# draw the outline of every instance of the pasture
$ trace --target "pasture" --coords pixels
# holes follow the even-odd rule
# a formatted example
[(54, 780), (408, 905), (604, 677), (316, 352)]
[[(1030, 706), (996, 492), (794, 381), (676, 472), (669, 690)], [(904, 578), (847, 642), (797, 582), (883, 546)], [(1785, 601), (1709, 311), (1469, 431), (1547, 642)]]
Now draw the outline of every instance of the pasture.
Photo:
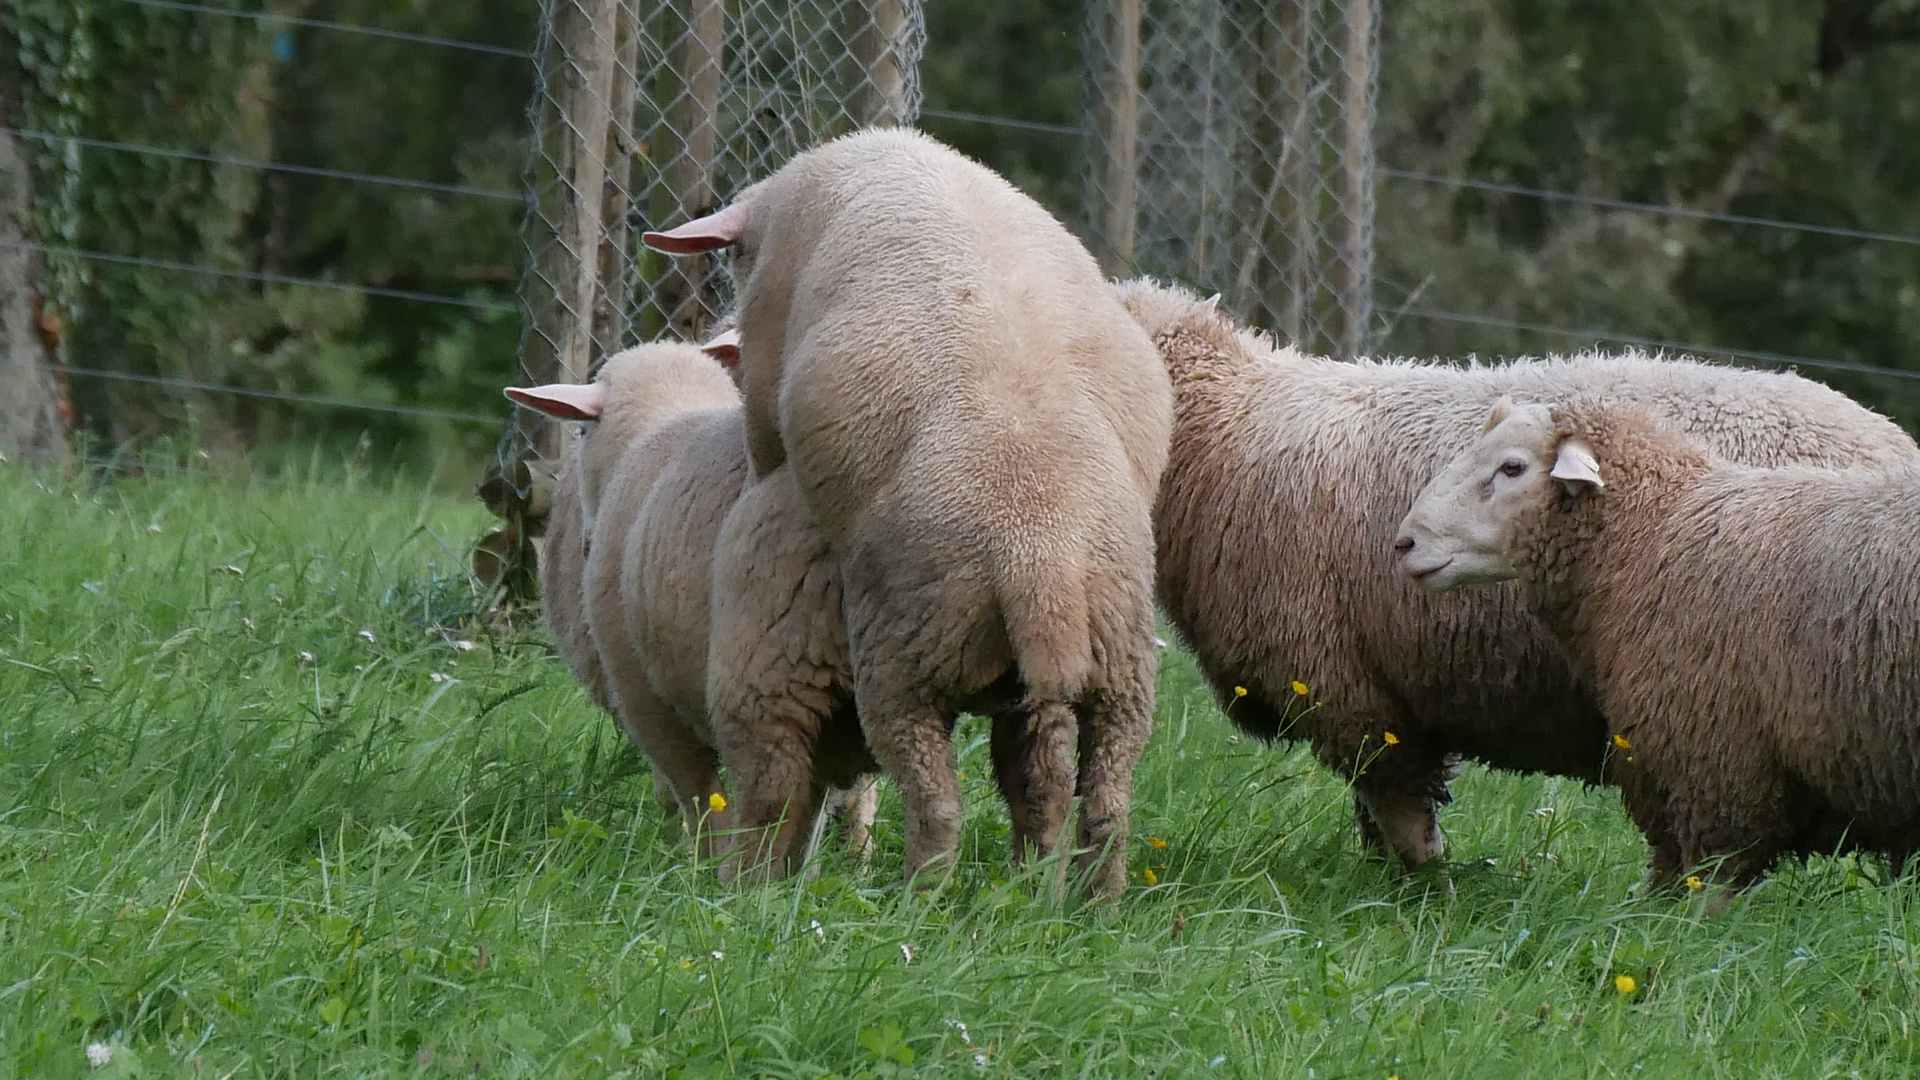
[(1305, 755), (1236, 738), (1184, 656), (1164, 654), (1155, 735), (1137, 777), (1130, 891), (1110, 910), (1055, 900), (1040, 871), (1013, 869), (980, 722), (964, 721), (956, 737), (968, 803), (960, 869), (943, 889), (918, 895), (900, 888), (899, 802), (885, 790), (871, 867), (827, 844), (813, 875), (738, 893), (719, 886), (652, 801), (646, 765), (553, 658), (536, 621), (485, 621), (464, 571), (465, 546), (483, 525), (477, 505), (315, 467), (266, 484), (201, 472), (90, 483), (0, 466), (0, 1076), (651, 1076), (885, 1077), (1188, 1076), (1433, 1080), (1444, 1077), (1895, 1077), (1920, 1072), (1920, 888), (1869, 863), (1833, 858), (1785, 869), (1709, 920), (1698, 898), (1640, 895), (1643, 844), (1610, 793), (1546, 778), (1467, 772), (1446, 815), (1456, 895), (1359, 855), (1345, 787)]

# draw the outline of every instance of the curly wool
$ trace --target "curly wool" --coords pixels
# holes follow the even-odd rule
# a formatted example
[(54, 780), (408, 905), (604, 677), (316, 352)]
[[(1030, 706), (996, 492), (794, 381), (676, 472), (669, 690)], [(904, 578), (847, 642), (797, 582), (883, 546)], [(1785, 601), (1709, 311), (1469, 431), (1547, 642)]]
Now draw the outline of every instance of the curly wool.
[(1886, 854), (1899, 866), (1920, 842), (1920, 629), (1920, 466), (1838, 470), (1804, 467), (1753, 469), (1712, 461), (1649, 417), (1586, 397), (1554, 410), (1554, 436), (1582, 438), (1599, 459), (1605, 489), (1526, 504), (1514, 522), (1508, 556), (1522, 575), (1522, 594), (1561, 640), (1628, 752), (1614, 752), (1607, 771), (1652, 846), (1656, 880), (1695, 869), (1735, 885), (1749, 885), (1781, 857), (1857, 848)]
[[(1246, 331), (1189, 292), (1142, 281), (1117, 286), (1121, 299), (1158, 346), (1174, 382), (1175, 427), (1156, 516), (1159, 599), (1236, 725), (1260, 737), (1309, 739), (1321, 760), (1355, 779), (1364, 836), (1414, 864), (1442, 853), (1435, 809), (1447, 800), (1453, 762), (1463, 755), (1500, 768), (1600, 780), (1606, 727), (1590, 694), (1579, 688), (1556, 644), (1519, 603), (1511, 586), (1430, 595), (1394, 572), (1391, 546), (1400, 518), (1429, 477), (1476, 436), (1495, 399), (1537, 400), (1592, 386), (1643, 406), (1728, 458), (1751, 463), (1878, 464), (1914, 460), (1920, 452), (1897, 425), (1806, 379), (1647, 356), (1588, 354), (1465, 368), (1413, 362), (1338, 362), (1306, 355)], [(1296, 679), (1310, 686), (1312, 707), (1292, 691)]]

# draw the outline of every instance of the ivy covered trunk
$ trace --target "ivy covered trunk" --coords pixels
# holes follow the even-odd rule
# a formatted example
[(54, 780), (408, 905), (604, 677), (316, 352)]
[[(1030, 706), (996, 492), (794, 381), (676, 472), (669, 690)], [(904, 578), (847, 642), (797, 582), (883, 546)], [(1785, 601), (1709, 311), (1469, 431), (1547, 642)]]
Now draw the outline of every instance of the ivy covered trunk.
[(62, 397), (51, 354), (61, 328), (56, 313), (42, 310), (40, 294), (42, 260), (32, 244), (33, 187), (29, 166), (12, 131), (18, 110), (20, 84), (16, 44), (9, 32), (0, 37), (0, 142), (0, 453), (48, 460), (64, 455), (64, 426), (59, 406)]

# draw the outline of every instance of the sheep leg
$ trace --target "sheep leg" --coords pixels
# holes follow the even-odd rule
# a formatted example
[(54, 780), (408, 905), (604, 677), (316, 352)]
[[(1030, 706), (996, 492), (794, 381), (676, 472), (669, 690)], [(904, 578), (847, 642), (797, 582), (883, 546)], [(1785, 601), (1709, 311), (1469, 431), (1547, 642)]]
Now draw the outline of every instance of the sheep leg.
[(801, 854), (800, 836), (811, 826), (826, 794), (814, 773), (814, 756), (821, 718), (792, 698), (772, 696), (758, 700), (745, 710), (715, 708), (716, 733), (723, 742), (735, 793), (734, 822), (737, 838), (721, 871), (723, 881), (744, 875), (757, 880), (788, 872)]
[(844, 832), (843, 839), (845, 847), (863, 864), (870, 859), (873, 850), (872, 829), (876, 817), (878, 798), (878, 775), (868, 774), (859, 778), (848, 792), (841, 810)]
[(929, 704), (916, 704), (911, 694), (888, 691), (863, 671), (856, 687), (856, 705), (864, 733), (877, 761), (900, 790), (905, 817), (906, 873), (909, 882), (930, 883), (948, 872), (957, 853), (960, 833), (961, 803), (950, 737), (951, 718), (944, 710)]
[(739, 793), (735, 844), (718, 874), (723, 881), (758, 882), (792, 872), (805, 854), (805, 838), (820, 813), (824, 793), (812, 779), (808, 761), (773, 760), (735, 769), (736, 789)]
[(1082, 800), (1078, 825), (1076, 868), (1085, 876), (1088, 899), (1117, 898), (1127, 881), (1127, 848), (1133, 775), (1152, 730), (1152, 664), (1151, 660), (1146, 670), (1145, 693), (1103, 695), (1080, 707), (1080, 793)]
[(681, 814), (686, 830), (698, 837), (698, 848), (704, 857), (714, 854), (717, 839), (731, 826), (730, 810), (712, 810), (707, 799), (720, 791), (719, 755), (679, 721), (665, 701), (637, 682), (629, 682), (617, 689), (622, 726), (651, 762), (655, 773), (655, 798), (660, 800), (663, 783)]
[(1078, 723), (1069, 705), (1055, 702), (1004, 711), (993, 716), (991, 754), (996, 779), (1009, 810), (1016, 858), (1026, 860), (1055, 852), (1072, 802), (1076, 778), (1075, 741)]
[[(1374, 777), (1367, 775), (1356, 780), (1354, 788), (1356, 802), (1374, 827), (1373, 834), (1383, 840), (1387, 848), (1399, 856), (1406, 869), (1411, 871), (1444, 854), (1445, 842), (1437, 821), (1437, 806), (1434, 799), (1406, 790), (1403, 786), (1373, 783)], [(1369, 832), (1363, 825), (1362, 836), (1367, 837)]]

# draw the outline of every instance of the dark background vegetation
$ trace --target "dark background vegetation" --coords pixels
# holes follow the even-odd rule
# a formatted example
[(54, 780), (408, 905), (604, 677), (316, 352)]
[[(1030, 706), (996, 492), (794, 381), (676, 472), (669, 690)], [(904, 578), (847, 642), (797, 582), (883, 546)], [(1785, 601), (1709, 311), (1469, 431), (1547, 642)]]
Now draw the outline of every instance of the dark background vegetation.
[[(1913, 236), (1920, 235), (1920, 9), (1917, 0), (1712, 0), (1665, 6), (1617, 0), (1396, 0), (1385, 5), (1378, 141), (1380, 165), (1429, 179), (1386, 174), (1378, 183), (1377, 291), (1383, 353), (1488, 356), (1576, 347), (1580, 339), (1434, 317), (1451, 313), (1920, 371), (1920, 244), (1865, 240), (1495, 193), (1433, 182), (1441, 176)], [(515, 192), (531, 68), (525, 60), (113, 0), (0, 0), (23, 79), (13, 127)], [(270, 172), (106, 149), (28, 143), (36, 162), (36, 234), (46, 244), (265, 274), (351, 282), (510, 306), (519, 274), (518, 202)], [(462, 412), (505, 415), (498, 390), (514, 378), (514, 314), (55, 256), (46, 271), (68, 365)], [(1076, 0), (932, 0), (924, 78), (929, 130), (1000, 169), (1071, 222), (1082, 214), (1078, 138), (939, 114), (981, 114), (1069, 128), (1080, 124), (1082, 5)], [(85, 432), (109, 444), (191, 429), (206, 448), (266, 452), (362, 438), (397, 460), (441, 468), (450, 486), (470, 481), (498, 432), (479, 426), (75, 377), (74, 392)], [(526, 48), (535, 36), (536, 0), (243, 0), (243, 8)], [(1920, 419), (1920, 382), (1810, 370), (1913, 425)]]

